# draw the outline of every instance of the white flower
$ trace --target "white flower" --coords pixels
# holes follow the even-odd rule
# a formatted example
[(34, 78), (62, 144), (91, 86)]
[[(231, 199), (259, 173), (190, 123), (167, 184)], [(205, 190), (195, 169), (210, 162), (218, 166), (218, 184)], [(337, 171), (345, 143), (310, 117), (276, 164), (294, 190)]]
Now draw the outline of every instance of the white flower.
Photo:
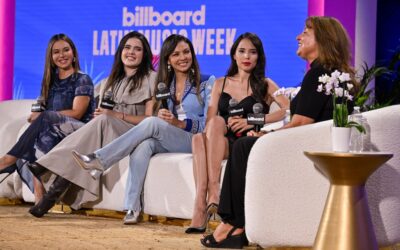
[(325, 91), (325, 95), (331, 95), (331, 90), (330, 89), (326, 89)]
[(338, 79), (340, 76), (341, 74), (342, 73), (337, 70), (336, 70), (332, 73), (331, 74), (331, 78)]
[(339, 77), (340, 82), (347, 82), (351, 80), (350, 75), (349, 73), (342, 73)]
[(350, 92), (346, 90), (345, 92), (344, 90), (344, 96), (348, 99), (346, 100), (352, 101), (353, 100), (353, 96), (348, 93)]
[(342, 97), (344, 92), (343, 88), (339, 87), (334, 89), (335, 93), (336, 96), (341, 97)]
[(320, 76), (318, 80), (319, 82), (323, 83), (327, 83), (330, 78), (327, 74), (323, 74), (325, 75)]
[(333, 89), (332, 84), (327, 83), (325, 86), (326, 95), (330, 95), (332, 93), (331, 90)]
[[(335, 126), (340, 127), (345, 127), (350, 125), (347, 119), (347, 112), (342, 112), (343, 109), (347, 109), (347, 100), (353, 101), (353, 96), (348, 92), (354, 87), (351, 81), (350, 74), (346, 73), (342, 73), (336, 70), (329, 76), (326, 74), (321, 75), (318, 79), (319, 84), (317, 87), (317, 92), (322, 93), (326, 95), (332, 95), (334, 107), (333, 118)], [(336, 99), (342, 97), (340, 101)]]
[(350, 90), (352, 89), (354, 85), (350, 83), (347, 84), (347, 89)]
[(318, 80), (321, 84), (317, 86), (317, 91), (320, 92), (325, 92), (326, 95), (330, 95), (332, 94), (336, 96), (342, 97), (344, 93), (343, 91), (344, 91), (343, 87), (346, 87), (347, 90), (351, 90), (354, 86), (350, 83), (348, 83), (344, 86), (340, 85), (340, 83), (345, 83), (351, 81), (350, 74), (346, 73), (341, 73), (340, 71), (336, 70), (329, 76), (326, 74), (321, 75), (318, 79)]

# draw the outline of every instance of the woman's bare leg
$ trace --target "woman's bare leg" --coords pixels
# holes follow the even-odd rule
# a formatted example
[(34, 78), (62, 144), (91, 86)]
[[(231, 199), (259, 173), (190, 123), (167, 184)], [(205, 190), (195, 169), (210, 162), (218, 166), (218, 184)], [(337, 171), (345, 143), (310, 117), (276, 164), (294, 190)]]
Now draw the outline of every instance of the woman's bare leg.
[(4, 154), (4, 156), (0, 158), (0, 170), (1, 170), (7, 167), (12, 165), (12, 164), (16, 163), (17, 159), (17, 158), (11, 155), (6, 154), (5, 156)]
[(41, 182), (35, 177), (33, 177), (34, 191), (35, 200), (35, 204), (37, 204), (42, 198), (45, 192), (45, 190)]
[(206, 132), (206, 142), (207, 162), (208, 184), (208, 204), (214, 203), (219, 204), (220, 184), (221, 164), (223, 160), (227, 158), (229, 152), (228, 147), (228, 141), (225, 135), (227, 131), (225, 122), (223, 118), (219, 116), (215, 116), (210, 120), (208, 124), (208, 128)]
[(191, 223), (190, 227), (202, 227), (207, 215), (206, 214), (207, 201), (206, 203), (207, 196), (207, 185), (208, 181), (207, 168), (205, 140), (205, 134), (197, 134), (192, 137), (193, 168), (194, 178), (195, 179), (196, 193), (193, 214)]

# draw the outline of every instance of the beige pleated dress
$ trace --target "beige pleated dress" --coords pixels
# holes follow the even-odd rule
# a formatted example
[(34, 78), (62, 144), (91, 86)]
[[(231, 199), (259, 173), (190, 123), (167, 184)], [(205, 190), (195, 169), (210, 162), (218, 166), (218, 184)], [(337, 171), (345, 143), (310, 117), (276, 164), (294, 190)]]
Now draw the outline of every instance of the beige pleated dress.
[[(85, 203), (98, 200), (100, 193), (100, 181), (93, 179), (86, 170), (82, 169), (74, 160), (71, 153), (74, 150), (86, 154), (91, 153), (109, 143), (129, 130), (134, 125), (112, 116), (102, 115), (93, 119), (81, 128), (68, 136), (49, 152), (40, 158), (37, 162), (46, 168), (51, 171), (41, 178), (46, 190), (50, 187), (56, 176), (59, 175), (75, 184), (71, 186), (64, 196), (62, 201), (66, 204), (70, 205), (73, 209), (78, 209)], [(115, 111), (121, 112), (132, 115), (144, 115), (145, 111), (145, 102), (151, 98), (154, 92), (156, 73), (152, 72), (143, 80), (141, 88), (133, 91), (130, 94), (127, 78), (123, 79), (120, 83), (115, 85), (114, 90)], [(103, 87), (106, 82), (106, 79), (100, 83)]]

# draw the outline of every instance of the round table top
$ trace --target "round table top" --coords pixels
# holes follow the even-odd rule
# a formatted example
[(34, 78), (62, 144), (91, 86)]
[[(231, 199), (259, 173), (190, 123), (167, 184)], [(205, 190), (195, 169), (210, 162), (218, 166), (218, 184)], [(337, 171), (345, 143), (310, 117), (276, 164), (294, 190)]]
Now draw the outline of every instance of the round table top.
[(333, 157), (331, 156), (338, 157), (359, 157), (378, 156), (393, 156), (393, 153), (389, 152), (381, 151), (375, 151), (355, 152), (344, 152), (324, 151), (304, 151), (304, 154), (308, 155), (323, 156), (328, 156)]

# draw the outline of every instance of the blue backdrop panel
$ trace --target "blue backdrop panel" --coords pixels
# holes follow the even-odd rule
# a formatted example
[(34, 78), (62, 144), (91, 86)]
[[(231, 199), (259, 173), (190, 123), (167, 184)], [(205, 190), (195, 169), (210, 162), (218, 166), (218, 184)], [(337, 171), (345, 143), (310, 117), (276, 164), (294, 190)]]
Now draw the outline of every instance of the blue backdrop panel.
[(64, 33), (71, 37), (78, 48), (82, 70), (91, 75), (95, 83), (108, 75), (116, 48), (123, 35), (132, 30), (137, 30), (147, 36), (154, 53), (158, 54), (163, 40), (171, 33), (183, 34), (193, 41), (203, 73), (223, 76), (229, 65), (229, 50), (235, 38), (247, 31), (257, 33), (262, 39), (267, 56), (267, 74), (281, 86), (294, 86), (299, 84), (305, 71), (305, 64), (295, 53), (297, 46), (296, 35), (302, 31), (307, 13), (307, 1), (280, 0), (214, 1), (165, 1), (145, 0), (141, 1), (125, 0), (116, 1), (102, 0), (39, 1), (19, 0), (16, 4), (16, 29), (14, 98), (34, 98), (39, 94), (40, 84), (43, 72), (45, 52), (48, 41), (53, 34)]

